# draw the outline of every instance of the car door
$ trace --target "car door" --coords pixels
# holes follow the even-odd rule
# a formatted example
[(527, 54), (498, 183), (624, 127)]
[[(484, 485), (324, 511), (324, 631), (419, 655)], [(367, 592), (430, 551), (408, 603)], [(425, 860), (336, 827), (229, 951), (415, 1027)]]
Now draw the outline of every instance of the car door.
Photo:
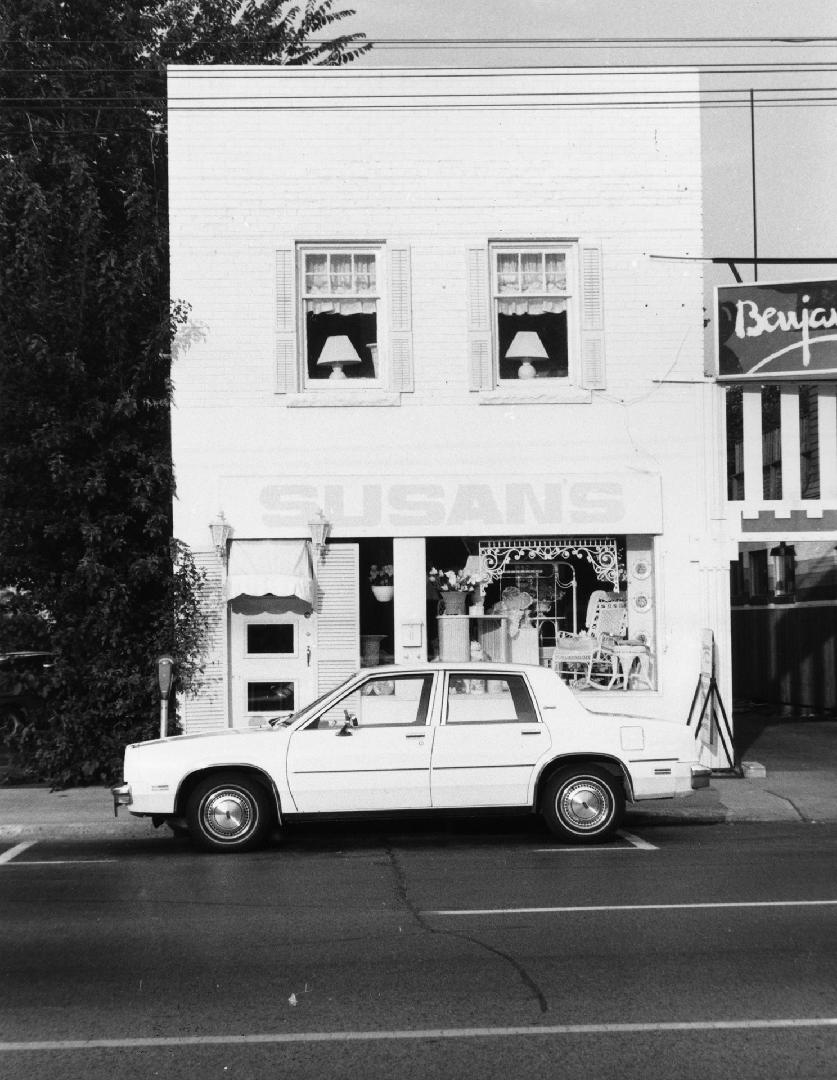
[(287, 757), (287, 781), (298, 813), (367, 811), (403, 809), (426, 809), (430, 807), (430, 758), (434, 732), (429, 723), (433, 673), (370, 676), (351, 685), (335, 702), (290, 735)]
[(492, 673), (488, 678), (475, 678), (472, 672), (449, 672), (442, 689), (441, 724), (435, 732), (431, 762), (431, 799), (433, 807), (518, 806), (528, 803), (530, 782), (535, 765), (552, 745), (549, 731), (540, 719), (527, 679), (520, 673)]

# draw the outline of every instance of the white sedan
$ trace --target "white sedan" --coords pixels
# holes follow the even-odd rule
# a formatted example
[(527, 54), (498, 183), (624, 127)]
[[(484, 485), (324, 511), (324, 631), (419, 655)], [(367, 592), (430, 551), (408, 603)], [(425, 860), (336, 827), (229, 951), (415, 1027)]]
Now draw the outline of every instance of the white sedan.
[(258, 846), (287, 819), (305, 816), (406, 811), (429, 812), (507, 808), (540, 813), (553, 833), (565, 841), (601, 842), (618, 829), (627, 802), (684, 795), (709, 784), (710, 770), (700, 764), (693, 731), (683, 724), (587, 710), (549, 668), (491, 663), (429, 664), (364, 669), (299, 712), (258, 729), (172, 737), (129, 745), (125, 752), (123, 784), (113, 789), (114, 805), (188, 832), (198, 845), (212, 851), (244, 851)]

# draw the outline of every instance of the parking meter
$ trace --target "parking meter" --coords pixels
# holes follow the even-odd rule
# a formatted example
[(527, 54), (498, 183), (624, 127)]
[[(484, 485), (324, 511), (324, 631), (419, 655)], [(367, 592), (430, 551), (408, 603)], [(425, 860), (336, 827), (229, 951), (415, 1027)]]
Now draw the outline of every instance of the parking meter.
[(169, 697), (171, 692), (174, 662), (170, 656), (161, 656), (157, 661), (159, 692), (160, 690), (160, 738), (165, 738), (167, 734), (168, 708)]

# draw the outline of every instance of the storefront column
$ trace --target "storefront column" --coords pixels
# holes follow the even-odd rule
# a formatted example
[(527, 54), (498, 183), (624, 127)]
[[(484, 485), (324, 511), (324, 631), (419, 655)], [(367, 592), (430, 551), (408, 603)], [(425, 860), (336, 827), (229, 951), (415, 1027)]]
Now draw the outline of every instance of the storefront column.
[(394, 642), (396, 663), (413, 663), (427, 660), (426, 589), (426, 552), (425, 538), (393, 538), (394, 608)]

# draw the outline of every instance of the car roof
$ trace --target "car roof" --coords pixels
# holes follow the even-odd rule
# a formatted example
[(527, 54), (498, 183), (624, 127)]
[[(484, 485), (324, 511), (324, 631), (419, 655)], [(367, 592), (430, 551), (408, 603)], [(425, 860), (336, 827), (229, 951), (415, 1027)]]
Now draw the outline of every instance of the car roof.
[(358, 670), (358, 675), (380, 674), (393, 676), (401, 674), (408, 674), (455, 670), (477, 674), (492, 672), (540, 672), (548, 670), (539, 665), (497, 661), (428, 661), (409, 664), (393, 664), (364, 667)]

